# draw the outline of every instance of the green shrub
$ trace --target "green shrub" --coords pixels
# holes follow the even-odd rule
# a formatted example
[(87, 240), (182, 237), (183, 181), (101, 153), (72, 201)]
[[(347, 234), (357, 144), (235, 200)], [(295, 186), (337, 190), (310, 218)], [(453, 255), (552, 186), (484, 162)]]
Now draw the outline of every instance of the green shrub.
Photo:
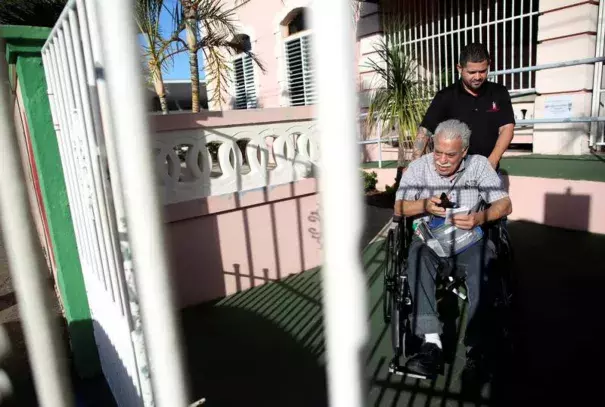
[(373, 171), (370, 173), (361, 170), (362, 174), (364, 187), (364, 192), (368, 193), (366, 192), (374, 191), (377, 183), (377, 173)]
[(391, 196), (395, 196), (396, 192), (395, 184), (391, 185), (385, 184), (385, 192), (386, 194)]

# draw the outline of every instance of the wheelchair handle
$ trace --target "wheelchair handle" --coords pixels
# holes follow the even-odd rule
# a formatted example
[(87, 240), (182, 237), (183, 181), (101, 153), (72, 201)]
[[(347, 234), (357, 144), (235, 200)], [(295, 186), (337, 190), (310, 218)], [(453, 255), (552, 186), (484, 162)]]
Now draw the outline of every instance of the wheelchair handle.
[(400, 224), (403, 220), (404, 218), (405, 217), (400, 215), (394, 214), (392, 222), (395, 223)]

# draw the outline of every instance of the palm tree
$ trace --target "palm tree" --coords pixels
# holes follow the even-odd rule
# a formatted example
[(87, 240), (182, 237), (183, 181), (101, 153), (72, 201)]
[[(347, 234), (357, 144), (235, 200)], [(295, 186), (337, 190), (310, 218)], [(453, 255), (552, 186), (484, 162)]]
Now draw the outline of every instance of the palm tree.
[[(229, 78), (229, 65), (226, 53), (231, 54), (246, 52), (263, 71), (263, 66), (254, 54), (239, 39), (238, 33), (234, 23), (234, 14), (232, 9), (224, 9), (221, 0), (178, 0), (174, 13), (176, 29), (179, 33), (185, 29), (187, 40), (179, 39), (189, 54), (189, 58), (192, 93), (192, 112), (199, 112), (199, 61), (198, 54), (200, 50), (204, 53), (206, 74), (214, 87), (214, 93), (210, 99), (220, 106), (225, 101), (225, 96), (228, 92)], [(204, 32), (200, 36), (200, 26)]]
[(398, 175), (400, 174), (408, 161), (418, 127), (423, 118), (433, 93), (427, 82), (419, 78), (416, 64), (412, 56), (406, 55), (398, 46), (390, 45), (387, 38), (383, 38), (375, 47), (376, 56), (366, 65), (377, 74), (375, 78), (380, 83), (380, 87), (374, 91), (370, 99), (366, 122), (367, 129), (377, 131), (378, 124), (382, 125), (382, 131), (381, 138), (386, 133), (391, 134), (394, 129), (398, 134), (399, 143), (398, 164)]
[(22, 25), (48, 27), (53, 27), (60, 15), (68, 0), (0, 0), (0, 24), (13, 25)]
[(166, 10), (163, 0), (137, 0), (135, 11), (135, 18), (140, 33), (144, 39), (143, 54), (145, 60), (144, 69), (149, 84), (152, 85), (159, 99), (162, 113), (167, 115), (169, 111), (166, 96), (166, 89), (163, 79), (163, 75), (172, 62), (172, 57), (178, 53), (183, 52), (185, 48), (179, 48), (177, 43), (178, 33), (176, 30), (170, 30), (170, 35), (166, 38), (163, 34), (163, 29), (160, 25), (160, 16), (162, 12)]

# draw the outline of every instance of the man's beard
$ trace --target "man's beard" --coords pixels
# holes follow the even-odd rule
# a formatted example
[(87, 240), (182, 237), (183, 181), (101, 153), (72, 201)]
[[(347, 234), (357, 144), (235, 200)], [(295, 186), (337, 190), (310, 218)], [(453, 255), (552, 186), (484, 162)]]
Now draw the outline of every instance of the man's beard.
[(436, 165), (438, 172), (445, 173), (443, 174), (447, 174), (452, 171), (453, 166), (452, 164), (440, 165), (436, 163), (435, 165)]
[(463, 81), (465, 85), (469, 88), (473, 90), (478, 90), (485, 84), (486, 80), (482, 80), (484, 81), (473, 82), (475, 81)]

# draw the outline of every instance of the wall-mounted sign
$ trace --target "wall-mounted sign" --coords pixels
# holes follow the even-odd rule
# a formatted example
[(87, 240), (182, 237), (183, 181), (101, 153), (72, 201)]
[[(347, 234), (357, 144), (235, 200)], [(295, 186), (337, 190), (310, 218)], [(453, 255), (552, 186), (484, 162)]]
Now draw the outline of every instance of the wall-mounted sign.
[(572, 102), (572, 95), (558, 95), (556, 96), (547, 97), (545, 101), (545, 105), (544, 118), (550, 119), (555, 118), (571, 118)]

